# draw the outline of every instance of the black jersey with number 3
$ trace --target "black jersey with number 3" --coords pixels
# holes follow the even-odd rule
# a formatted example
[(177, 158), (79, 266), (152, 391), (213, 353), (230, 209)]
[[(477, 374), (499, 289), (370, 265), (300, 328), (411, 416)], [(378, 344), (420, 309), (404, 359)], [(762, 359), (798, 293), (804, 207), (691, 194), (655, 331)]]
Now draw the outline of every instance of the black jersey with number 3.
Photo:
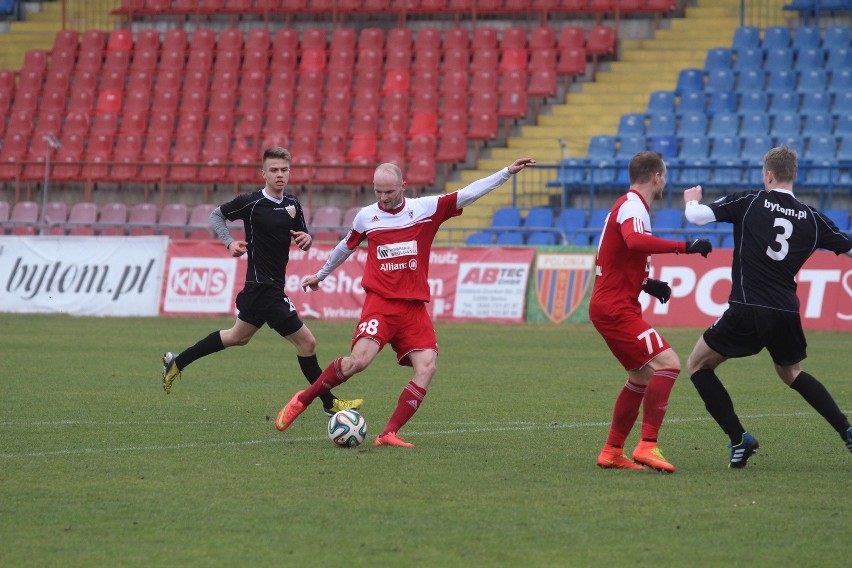
[(744, 192), (728, 195), (709, 205), (718, 221), (732, 223), (734, 227), (734, 253), (732, 269), (732, 290), (728, 302), (799, 312), (795, 276), (809, 257), (818, 249), (826, 249), (841, 255), (852, 249), (852, 240), (820, 212), (798, 201), (790, 191), (776, 189), (771, 191)]
[(283, 290), (291, 242), (291, 230), (308, 232), (302, 208), (296, 196), (284, 193), (281, 204), (266, 196), (261, 189), (251, 193), (242, 194), (221, 206), (222, 213), (229, 220), (243, 220), (248, 245), (246, 281), (273, 285)]

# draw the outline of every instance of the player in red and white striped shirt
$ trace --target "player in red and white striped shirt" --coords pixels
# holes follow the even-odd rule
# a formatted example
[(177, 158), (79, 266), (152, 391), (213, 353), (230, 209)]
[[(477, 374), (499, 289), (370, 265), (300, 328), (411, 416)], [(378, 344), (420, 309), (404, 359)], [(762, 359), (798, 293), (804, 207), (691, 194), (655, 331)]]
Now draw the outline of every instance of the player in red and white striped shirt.
[(397, 436), (397, 432), (417, 411), (435, 374), (438, 350), (435, 330), (425, 305), (430, 299), (428, 276), (430, 253), (434, 237), (443, 222), (462, 213), (462, 209), (499, 186), (526, 167), (535, 165), (535, 160), (524, 158), (497, 172), (450, 194), (409, 199), (404, 197), (405, 185), (401, 170), (389, 162), (376, 167), (373, 183), (377, 202), (364, 208), (356, 215), (348, 235), (335, 247), (326, 263), (315, 276), (306, 277), (301, 283), (303, 288), (317, 290), (320, 282), (342, 263), (366, 240), (368, 254), (362, 283), (366, 297), (349, 356), (336, 359), (310, 388), (297, 392), (276, 418), (276, 427), (283, 432), (316, 397), (340, 384), (368, 367), (384, 345), (390, 344), (396, 353), (399, 364), (413, 367), (414, 375), (401, 394), (395, 411), (374, 445), (414, 447)]
[[(662, 198), (666, 185), (666, 166), (660, 154), (653, 152), (639, 152), (629, 162), (630, 191), (616, 201), (606, 219), (596, 258), (596, 275), (588, 316), (615, 356), (628, 372), (628, 380), (616, 399), (610, 431), (606, 443), (596, 462), (602, 468), (643, 469), (643, 465), (662, 471), (673, 472), (675, 468), (664, 458), (657, 445), (657, 437), (668, 406), (669, 396), (681, 368), (678, 356), (664, 338), (649, 324), (642, 319), (639, 293), (643, 290), (665, 304), (672, 294), (668, 283), (648, 278), (652, 253), (699, 253), (706, 257), (712, 249), (710, 242), (704, 239), (677, 241), (652, 236), (649, 211), (651, 202)], [(641, 440), (633, 452), (632, 461), (624, 455), (624, 444), (638, 416), (640, 404), (643, 409)]]

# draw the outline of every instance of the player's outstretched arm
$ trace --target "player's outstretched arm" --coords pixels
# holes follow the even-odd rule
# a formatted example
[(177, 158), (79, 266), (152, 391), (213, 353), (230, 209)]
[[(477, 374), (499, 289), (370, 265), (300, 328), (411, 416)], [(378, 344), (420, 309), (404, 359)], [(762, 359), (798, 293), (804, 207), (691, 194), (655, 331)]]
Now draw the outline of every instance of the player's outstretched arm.
[(457, 193), (457, 208), (461, 209), (471, 204), (481, 197), (499, 187), (513, 175), (519, 172), (526, 167), (536, 166), (536, 161), (531, 158), (522, 158), (515, 161), (510, 165), (487, 177), (476, 181), (461, 189)]
[(523, 169), (528, 166), (536, 166), (536, 161), (531, 158), (522, 158), (514, 161), (508, 168), (509, 173), (513, 175), (519, 172)]
[(684, 201), (684, 217), (691, 223), (700, 226), (716, 221), (715, 214), (711, 208), (700, 203), (703, 191), (700, 185), (685, 190), (683, 195)]

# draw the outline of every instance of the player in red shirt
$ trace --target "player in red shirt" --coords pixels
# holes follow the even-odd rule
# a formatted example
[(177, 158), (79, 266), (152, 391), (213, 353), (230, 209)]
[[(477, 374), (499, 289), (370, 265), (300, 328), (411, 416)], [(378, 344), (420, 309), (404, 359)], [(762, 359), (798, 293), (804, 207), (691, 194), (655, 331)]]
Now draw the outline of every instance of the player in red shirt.
[[(629, 162), (630, 191), (617, 200), (606, 219), (596, 258), (596, 277), (589, 307), (589, 318), (615, 356), (628, 372), (628, 380), (615, 401), (611, 426), (606, 444), (597, 459), (597, 464), (602, 468), (643, 469), (643, 464), (659, 471), (673, 472), (676, 468), (664, 458), (657, 445), (657, 437), (668, 406), (669, 395), (680, 372), (680, 359), (664, 338), (649, 324), (642, 319), (639, 292), (644, 291), (665, 304), (672, 294), (668, 283), (648, 278), (651, 254), (668, 253), (699, 253), (706, 257), (713, 247), (707, 239), (676, 241), (652, 236), (649, 209), (651, 202), (662, 198), (666, 185), (666, 166), (660, 154), (653, 152), (639, 152)], [(643, 408), (641, 440), (633, 451), (632, 461), (624, 455), (624, 444), (638, 416), (640, 404)]]
[(368, 254), (362, 282), (366, 297), (349, 356), (336, 359), (310, 388), (297, 392), (276, 417), (276, 429), (284, 431), (314, 399), (367, 368), (382, 348), (389, 343), (396, 353), (399, 365), (412, 366), (414, 375), (399, 397), (397, 407), (383, 431), (375, 440), (374, 446), (414, 447), (397, 436), (398, 430), (409, 421), (422, 403), (435, 372), (438, 351), (436, 333), (425, 305), (430, 299), (428, 273), (431, 248), (435, 235), (443, 222), (462, 213), (462, 209), (499, 186), (526, 167), (535, 165), (535, 160), (524, 158), (497, 172), (453, 193), (410, 199), (404, 198), (405, 184), (401, 170), (395, 164), (383, 163), (376, 168), (373, 181), (377, 202), (364, 208), (356, 215), (348, 235), (335, 247), (326, 263), (315, 276), (306, 277), (301, 284), (304, 289), (317, 290), (322, 281), (366, 240)]

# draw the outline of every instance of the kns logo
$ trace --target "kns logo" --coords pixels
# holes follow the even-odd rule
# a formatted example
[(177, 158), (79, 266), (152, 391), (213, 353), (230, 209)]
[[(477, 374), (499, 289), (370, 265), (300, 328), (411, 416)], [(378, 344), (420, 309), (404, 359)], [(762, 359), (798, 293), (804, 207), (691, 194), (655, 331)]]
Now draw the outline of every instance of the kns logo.
[(228, 281), (227, 274), (224, 270), (216, 268), (184, 268), (173, 273), (170, 280), (170, 288), (174, 293), (184, 296), (213, 296), (221, 294), (224, 291)]

